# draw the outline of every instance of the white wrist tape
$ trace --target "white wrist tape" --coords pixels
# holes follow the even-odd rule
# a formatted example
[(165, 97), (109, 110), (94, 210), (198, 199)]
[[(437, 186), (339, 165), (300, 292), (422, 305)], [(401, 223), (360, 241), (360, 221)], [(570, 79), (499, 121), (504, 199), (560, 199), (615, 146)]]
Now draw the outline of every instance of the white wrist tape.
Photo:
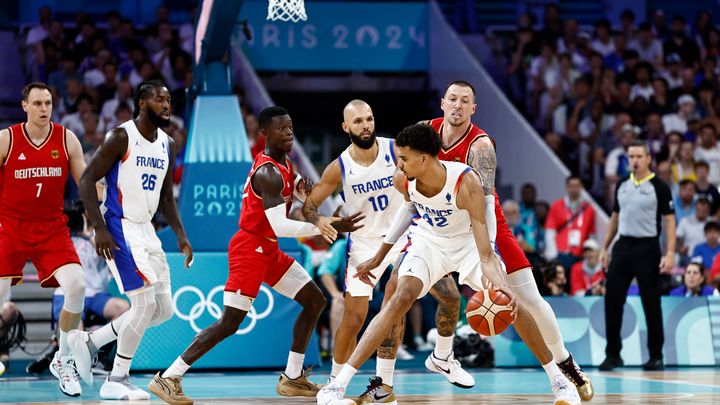
[(412, 223), (414, 215), (417, 213), (414, 203), (405, 201), (401, 208), (399, 209), (394, 218), (390, 229), (384, 239), (384, 243), (394, 245), (405, 232)]
[(488, 230), (490, 242), (494, 244), (496, 242), (497, 230), (497, 221), (495, 213), (495, 195), (485, 195), (485, 215), (486, 225)]
[(284, 203), (265, 210), (265, 214), (273, 230), (278, 237), (306, 237), (320, 234), (320, 230), (313, 224), (306, 222), (289, 219), (286, 215), (286, 207)]

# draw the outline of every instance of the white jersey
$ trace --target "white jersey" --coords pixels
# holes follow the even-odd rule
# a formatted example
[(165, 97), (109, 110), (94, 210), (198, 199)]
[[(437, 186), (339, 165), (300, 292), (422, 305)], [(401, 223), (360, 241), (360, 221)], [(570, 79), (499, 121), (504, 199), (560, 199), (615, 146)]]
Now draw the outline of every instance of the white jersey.
[(110, 215), (137, 223), (150, 223), (158, 207), (162, 186), (170, 164), (170, 152), (168, 136), (163, 130), (157, 128), (157, 139), (152, 143), (141, 135), (133, 120), (129, 120), (118, 127), (126, 129), (128, 137), (127, 151), (124, 157), (115, 163), (105, 177), (107, 184), (104, 200), (102, 206), (103, 215)]
[(412, 236), (414, 238), (418, 236), (428, 239), (442, 246), (453, 246), (458, 243), (457, 239), (472, 238), (472, 233), (470, 217), (468, 211), (457, 207), (457, 194), (461, 180), (467, 174), (473, 170), (464, 163), (441, 161), (442, 165), (446, 168), (446, 179), (445, 184), (441, 191), (434, 196), (426, 197), (416, 190), (416, 180), (408, 181), (408, 193), (412, 202), (415, 206), (420, 217)]
[(354, 161), (350, 155), (349, 148), (342, 152), (338, 160), (341, 169), (343, 190), (342, 194), (347, 214), (362, 212), (366, 217), (363, 221), (363, 227), (352, 233), (352, 238), (380, 238), (384, 237), (395, 215), (403, 202), (403, 197), (394, 187), (393, 178), (396, 168), (396, 158), (394, 148), (394, 140), (387, 138), (377, 137), (378, 151), (375, 161), (370, 166), (363, 166)]

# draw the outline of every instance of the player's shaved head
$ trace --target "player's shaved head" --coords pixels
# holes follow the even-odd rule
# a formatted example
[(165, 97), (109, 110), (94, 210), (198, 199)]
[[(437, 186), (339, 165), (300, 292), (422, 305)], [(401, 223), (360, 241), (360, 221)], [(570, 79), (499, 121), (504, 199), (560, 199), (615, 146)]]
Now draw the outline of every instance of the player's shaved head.
[(368, 103), (362, 100), (358, 99), (354, 99), (348, 103), (345, 107), (343, 111), (343, 116), (344, 122), (348, 123), (351, 122), (356, 114), (365, 110), (372, 111)]

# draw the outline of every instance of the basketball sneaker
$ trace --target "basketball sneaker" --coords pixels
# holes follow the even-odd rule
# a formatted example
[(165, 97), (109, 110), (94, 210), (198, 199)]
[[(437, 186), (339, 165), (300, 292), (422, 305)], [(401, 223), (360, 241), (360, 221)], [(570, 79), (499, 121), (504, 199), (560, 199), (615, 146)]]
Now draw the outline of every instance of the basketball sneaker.
[(455, 359), (452, 352), (445, 360), (436, 357), (433, 350), (425, 361), (426, 368), (431, 371), (442, 375), (446, 377), (450, 383), (461, 388), (469, 389), (473, 387), (475, 383), (474, 378), (469, 373), (462, 369), (462, 367), (459, 361)]
[(577, 392), (573, 387), (572, 383), (563, 375), (557, 374), (551, 381), (552, 390), (555, 396), (554, 405), (581, 405), (581, 400)]
[(397, 401), (393, 391), (393, 387), (383, 383), (382, 378), (377, 376), (370, 379), (366, 391), (354, 400), (358, 405), (382, 405), (386, 404), (397, 405)]
[(78, 396), (83, 392), (79, 382), (77, 372), (75, 367), (74, 358), (70, 355), (61, 357), (58, 350), (55, 354), (49, 368), (53, 376), (55, 376), (59, 381), (59, 389), (66, 395), (74, 397)]
[(314, 383), (307, 379), (308, 373), (304, 370), (300, 376), (294, 379), (290, 379), (285, 373), (282, 373), (276, 386), (276, 393), (282, 396), (303, 397), (315, 397), (322, 386)]
[(90, 385), (93, 383), (93, 377), (92, 368), (94, 361), (94, 357), (98, 350), (89, 338), (89, 333), (85, 331), (74, 330), (68, 333), (68, 346), (75, 359), (76, 369), (81, 379), (86, 383)]
[(5, 373), (6, 369), (6, 368), (3, 362), (0, 362), (0, 376), (1, 376)]
[(150, 394), (134, 385), (130, 381), (128, 376), (125, 376), (121, 381), (111, 381), (109, 376), (105, 381), (100, 390), (100, 398), (107, 400), (149, 400)]
[(571, 354), (565, 361), (558, 363), (558, 366), (563, 373), (575, 386), (580, 398), (584, 401), (590, 401), (594, 395), (594, 390), (590, 379), (576, 362), (575, 363)]
[(178, 377), (163, 378), (160, 372), (158, 372), (148, 386), (148, 390), (164, 401), (172, 405), (192, 405), (194, 401), (185, 395), (182, 388), (182, 379)]
[(345, 388), (332, 383), (321, 388), (318, 392), (316, 396), (316, 401), (317, 405), (357, 405), (355, 401), (351, 399), (344, 399)]

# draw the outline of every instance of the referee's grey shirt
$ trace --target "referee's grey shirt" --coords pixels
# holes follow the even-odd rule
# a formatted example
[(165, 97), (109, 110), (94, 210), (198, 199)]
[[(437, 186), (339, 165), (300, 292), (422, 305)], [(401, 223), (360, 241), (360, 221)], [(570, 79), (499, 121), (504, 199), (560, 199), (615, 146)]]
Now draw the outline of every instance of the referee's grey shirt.
[(629, 177), (622, 179), (616, 188), (614, 211), (618, 213), (618, 232), (620, 236), (638, 238), (659, 237), (661, 233), (662, 216), (674, 214), (673, 200), (670, 187), (652, 173), (649, 179), (644, 179), (638, 183)]

